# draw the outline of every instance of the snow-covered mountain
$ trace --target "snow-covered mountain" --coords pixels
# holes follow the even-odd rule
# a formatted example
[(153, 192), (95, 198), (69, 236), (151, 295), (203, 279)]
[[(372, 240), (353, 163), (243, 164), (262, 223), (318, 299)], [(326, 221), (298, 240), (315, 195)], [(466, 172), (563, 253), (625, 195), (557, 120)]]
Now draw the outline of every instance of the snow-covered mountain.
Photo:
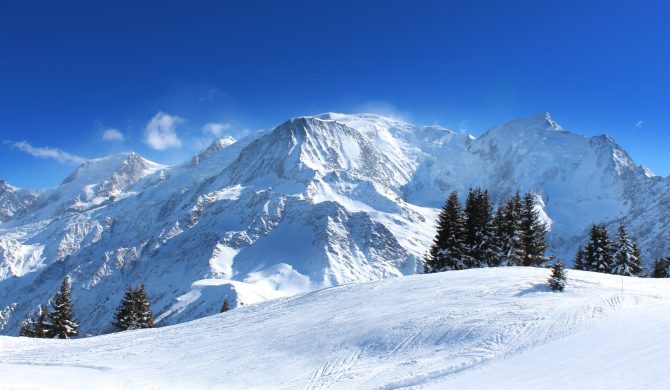
[(503, 267), (419, 275), (341, 286), (248, 306), (180, 325), (131, 331), (74, 340), (49, 340), (0, 336), (0, 389), (232, 389), (666, 389), (670, 387), (667, 365), (670, 354), (670, 338), (666, 337), (670, 323), (670, 280), (636, 278), (569, 270), (566, 290), (560, 293), (549, 290), (545, 283), (551, 271), (543, 268)]
[(670, 179), (659, 177), (631, 160), (625, 151), (606, 135), (588, 138), (563, 130), (547, 113), (505, 123), (477, 138), (435, 126), (422, 127), (371, 114), (346, 115), (330, 113), (292, 119), (272, 130), (260, 132), (240, 140), (222, 139), (185, 163), (171, 167), (160, 166), (132, 153), (87, 161), (57, 188), (35, 191), (18, 189), (0, 181), (0, 328), (4, 334), (16, 334), (21, 320), (54, 292), (65, 275), (72, 277), (74, 301), (84, 334), (109, 331), (112, 313), (127, 285), (145, 283), (160, 324), (171, 324), (216, 313), (225, 297), (237, 306), (324, 287), (410, 274), (420, 271), (420, 259), (432, 241), (436, 211), (453, 189), (463, 195), (472, 185), (489, 189), (495, 202), (517, 191), (536, 190), (539, 204), (551, 226), (552, 253), (569, 261), (590, 223), (626, 220), (633, 236), (637, 237), (648, 259), (663, 252), (670, 237)]

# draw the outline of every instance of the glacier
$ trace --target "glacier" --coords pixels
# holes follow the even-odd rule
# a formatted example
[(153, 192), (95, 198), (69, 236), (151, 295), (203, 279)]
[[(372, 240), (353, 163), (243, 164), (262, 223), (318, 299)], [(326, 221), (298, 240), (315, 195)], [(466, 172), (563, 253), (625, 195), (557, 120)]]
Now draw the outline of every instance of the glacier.
[(0, 180), (0, 333), (17, 335), (20, 322), (51, 296), (65, 276), (72, 278), (74, 303), (83, 335), (111, 332), (111, 316), (127, 285), (145, 284), (159, 325), (174, 324), (217, 313), (224, 298), (236, 307), (322, 288), (421, 273), (421, 259), (432, 242), (436, 214), (450, 191), (457, 191), (462, 200), (470, 187), (487, 188), (496, 203), (518, 190), (537, 193), (537, 205), (550, 228), (550, 254), (569, 263), (578, 245), (584, 241), (590, 224), (604, 222), (612, 228), (624, 219), (632, 236), (638, 239), (646, 262), (666, 253), (670, 238), (670, 181), (635, 163), (615, 141), (606, 135), (586, 137), (565, 130), (547, 113), (510, 121), (476, 137), (437, 126), (418, 126), (378, 115), (330, 113), (293, 118), (271, 130), (260, 131), (242, 139), (223, 138), (181, 165), (165, 166), (147, 160), (135, 153), (125, 153), (87, 161), (55, 188), (39, 190), (20, 189)]

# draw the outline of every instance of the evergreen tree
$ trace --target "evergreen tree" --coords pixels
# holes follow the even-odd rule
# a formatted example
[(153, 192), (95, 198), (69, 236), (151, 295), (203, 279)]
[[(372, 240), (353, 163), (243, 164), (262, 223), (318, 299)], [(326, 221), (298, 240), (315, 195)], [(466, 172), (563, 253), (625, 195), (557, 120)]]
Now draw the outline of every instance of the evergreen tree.
[(578, 270), (587, 270), (586, 256), (586, 252), (584, 248), (580, 245), (576, 254), (573, 266), (573, 269)]
[(668, 259), (657, 259), (653, 261), (650, 277), (655, 278), (668, 278), (669, 276), (668, 267), (669, 263)]
[(636, 249), (637, 246), (627, 235), (623, 221), (619, 223), (618, 232), (618, 240), (616, 244), (616, 251), (614, 254), (614, 261), (612, 271), (615, 274), (629, 276), (638, 275), (641, 270), (639, 254), (639, 249)]
[(138, 328), (138, 320), (137, 311), (135, 308), (135, 293), (134, 289), (128, 286), (122, 299), (114, 315), (114, 319), (112, 323), (113, 326), (120, 331), (130, 330)]
[(492, 209), (488, 193), (478, 188), (469, 192), (465, 208), (465, 246), (466, 256), (464, 262), (466, 268), (481, 267), (497, 263), (497, 258), (498, 254), (495, 245), (495, 228), (494, 221), (492, 217)]
[(224, 299), (223, 304), (220, 310), (220, 313), (222, 313), (226, 312), (230, 310), (229, 303), (228, 298)]
[(521, 234), (521, 238), (523, 249), (523, 257), (521, 265), (528, 266), (539, 266), (548, 259), (545, 256), (545, 251), (548, 245), (545, 237), (548, 230), (544, 223), (540, 219), (539, 214), (535, 207), (534, 197), (532, 193), (528, 192), (524, 196), (520, 213)]
[(149, 300), (148, 295), (143, 284), (134, 292), (134, 297), (135, 305), (137, 316), (137, 324), (138, 328), (152, 328), (155, 326)]
[(149, 300), (144, 285), (139, 286), (141, 287), (135, 289), (130, 286), (126, 289), (124, 296), (115, 313), (112, 325), (120, 331), (147, 328), (152, 328), (155, 326)]
[(38, 305), (38, 311), (37, 315), (33, 323), (33, 329), (34, 337), (43, 338), (53, 338), (52, 325), (50, 319), (50, 314), (48, 310), (48, 305)]
[(489, 261), (489, 266), (494, 267), (502, 265), (507, 265), (506, 257), (504, 255), (506, 251), (505, 246), (510, 243), (505, 233), (505, 216), (507, 213), (505, 204), (500, 203), (496, 209), (493, 217), (494, 235), (494, 246), (498, 252), (496, 257), (491, 261)]
[(552, 273), (548, 281), (549, 286), (552, 290), (559, 291), (563, 291), (565, 287), (567, 278), (566, 277), (566, 272), (562, 263), (557, 261), (552, 267)]
[(54, 297), (52, 301), (52, 312), (48, 314), (51, 321), (49, 336), (55, 338), (67, 339), (78, 335), (77, 328), (78, 330), (79, 325), (74, 318), (74, 310), (71, 300), (70, 281), (66, 276), (63, 281), (59, 290)]
[(586, 255), (587, 270), (604, 273), (611, 273), (613, 267), (612, 244), (610, 240), (606, 229), (603, 224), (597, 224), (592, 226), (590, 233), (590, 241), (586, 248), (587, 257)]
[(496, 234), (496, 246), (499, 251), (499, 261), (498, 265), (510, 266), (522, 264), (523, 254), (523, 250), (521, 238), (522, 234), (521, 229), (520, 213), (522, 207), (520, 194), (517, 191), (505, 204), (501, 204), (497, 209), (495, 218)]
[(464, 253), (463, 246), (464, 222), (460, 202), (456, 192), (452, 192), (439, 215), (437, 226), (437, 232), (429, 255), (424, 264), (424, 272), (428, 273), (439, 272), (449, 270), (455, 270), (467, 268), (463, 261)]
[(26, 318), (22, 323), (20, 329), (20, 336), (38, 338), (54, 337), (51, 334), (51, 328), (49, 320), (49, 315), (46, 305), (38, 305), (38, 312), (34, 316)]
[(34, 327), (33, 321), (31, 318), (27, 318), (21, 323), (19, 335), (23, 337), (36, 337), (34, 332), (33, 329), (33, 325)]

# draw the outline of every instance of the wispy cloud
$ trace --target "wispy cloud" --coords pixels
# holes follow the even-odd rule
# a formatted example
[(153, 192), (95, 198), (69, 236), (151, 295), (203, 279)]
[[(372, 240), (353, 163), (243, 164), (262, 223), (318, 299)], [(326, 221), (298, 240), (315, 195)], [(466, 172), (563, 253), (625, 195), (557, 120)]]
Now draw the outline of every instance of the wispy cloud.
[(400, 110), (392, 104), (387, 102), (381, 101), (370, 101), (356, 107), (356, 111), (362, 113), (371, 113), (380, 115), (392, 118), (397, 120), (404, 121), (410, 121), (410, 115), (406, 112)]
[(642, 129), (644, 121), (642, 120), (638, 120), (634, 126), (634, 129)]
[(102, 139), (105, 141), (116, 142), (123, 142), (125, 138), (123, 133), (120, 131), (116, 129), (111, 128), (103, 131), (102, 135)]
[(179, 148), (182, 146), (182, 142), (177, 134), (176, 129), (178, 125), (184, 122), (184, 119), (177, 116), (173, 116), (159, 111), (149, 122), (145, 129), (145, 135), (144, 142), (152, 148), (158, 150), (165, 150), (171, 148)]
[(461, 133), (465, 134), (469, 134), (470, 132), (470, 121), (467, 119), (463, 119), (458, 125), (458, 131)]
[(202, 131), (206, 134), (219, 138), (223, 136), (225, 131), (226, 132), (232, 129), (232, 125), (225, 123), (208, 123), (203, 126)]
[(80, 164), (87, 160), (82, 157), (66, 152), (58, 148), (44, 147), (36, 147), (25, 141), (20, 141), (18, 142), (11, 142), (12, 148), (17, 149), (38, 158), (53, 159), (61, 163), (68, 164)]

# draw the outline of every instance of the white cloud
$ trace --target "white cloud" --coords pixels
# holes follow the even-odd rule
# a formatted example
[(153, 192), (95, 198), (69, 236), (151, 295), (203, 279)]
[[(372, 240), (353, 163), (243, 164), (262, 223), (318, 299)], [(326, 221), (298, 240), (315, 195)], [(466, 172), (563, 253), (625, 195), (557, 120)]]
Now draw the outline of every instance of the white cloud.
[(103, 131), (102, 138), (104, 141), (119, 142), (123, 142), (125, 137), (124, 138), (124, 134), (120, 131), (116, 129), (110, 128)]
[(176, 126), (184, 122), (184, 120), (177, 116), (173, 116), (159, 111), (148, 123), (145, 130), (145, 137), (144, 142), (152, 148), (158, 150), (164, 150), (170, 148), (179, 148), (182, 146), (182, 142), (176, 132)]
[(225, 123), (208, 123), (203, 126), (202, 131), (206, 134), (211, 135), (218, 138), (222, 136), (224, 132), (231, 129), (233, 127), (229, 124)]
[(634, 126), (634, 129), (641, 129), (643, 126), (644, 121), (640, 120), (639, 121), (638, 120)]
[(87, 160), (82, 157), (75, 155), (69, 153), (57, 148), (43, 147), (36, 147), (25, 141), (12, 143), (13, 148), (20, 150), (35, 157), (49, 159), (53, 159), (61, 163), (78, 164), (82, 163)]

